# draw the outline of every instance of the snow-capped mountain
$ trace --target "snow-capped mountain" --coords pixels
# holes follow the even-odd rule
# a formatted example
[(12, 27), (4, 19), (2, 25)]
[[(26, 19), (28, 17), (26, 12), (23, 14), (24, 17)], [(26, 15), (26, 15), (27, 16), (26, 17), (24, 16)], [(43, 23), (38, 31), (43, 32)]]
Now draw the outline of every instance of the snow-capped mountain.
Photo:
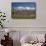
[(35, 10), (35, 7), (14, 7), (14, 10)]

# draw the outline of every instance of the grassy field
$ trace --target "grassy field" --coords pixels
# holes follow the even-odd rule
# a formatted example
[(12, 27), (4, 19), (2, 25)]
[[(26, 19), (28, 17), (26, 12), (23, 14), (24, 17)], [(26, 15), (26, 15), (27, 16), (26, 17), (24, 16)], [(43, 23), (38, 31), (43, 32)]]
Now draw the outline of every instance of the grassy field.
[(12, 18), (15, 19), (15, 18), (18, 19), (32, 19), (36, 17), (28, 14), (29, 15), (21, 15), (17, 14), (19, 15), (13, 15)]
[(36, 17), (36, 15), (33, 11), (33, 15), (32, 13), (25, 13), (21, 12), (23, 13), (19, 12), (21, 13), (17, 12), (12, 12), (12, 18), (15, 19), (35, 19)]

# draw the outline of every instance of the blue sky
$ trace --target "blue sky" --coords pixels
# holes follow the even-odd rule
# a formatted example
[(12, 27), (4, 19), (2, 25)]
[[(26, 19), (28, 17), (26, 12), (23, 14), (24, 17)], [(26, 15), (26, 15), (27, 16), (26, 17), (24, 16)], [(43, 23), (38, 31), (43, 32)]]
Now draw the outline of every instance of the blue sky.
[(21, 7), (19, 6), (24, 7), (36, 7), (36, 3), (34, 2), (13, 2), (12, 4), (12, 8), (17, 7)]

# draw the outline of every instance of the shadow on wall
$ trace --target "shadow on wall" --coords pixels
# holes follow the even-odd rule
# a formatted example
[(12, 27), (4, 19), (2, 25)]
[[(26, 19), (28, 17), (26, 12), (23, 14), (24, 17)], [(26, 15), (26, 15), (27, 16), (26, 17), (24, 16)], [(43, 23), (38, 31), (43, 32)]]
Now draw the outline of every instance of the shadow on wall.
[(13, 41), (13, 46), (21, 46), (21, 45), (20, 41), (14, 40)]

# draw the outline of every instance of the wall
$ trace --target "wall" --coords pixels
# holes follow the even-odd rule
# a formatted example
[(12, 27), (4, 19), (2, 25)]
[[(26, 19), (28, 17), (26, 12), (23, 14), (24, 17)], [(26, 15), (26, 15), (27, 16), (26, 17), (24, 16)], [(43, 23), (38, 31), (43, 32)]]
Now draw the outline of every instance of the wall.
[[(1, 10), (6, 13), (8, 21), (9, 22), (6, 22), (5, 26), (8, 27), (46, 27), (46, 20), (45, 22), (46, 18), (46, 8), (45, 3), (46, 5), (46, 0), (1, 0), (0, 3), (0, 12)], [(23, 2), (21, 1), (26, 2), (24, 1), (28, 2), (32, 2), (30, 1), (36, 2), (37, 7), (36, 12), (36, 19), (26, 19), (28, 20), (22, 19), (14, 19), (14, 21), (11, 17), (11, 3), (14, 2), (21, 2), (19, 1)]]
[[(41, 31), (45, 31), (44, 33), (46, 33), (46, 6), (45, 7), (46, 1), (46, 0), (1, 0), (0, 3), (0, 11), (1, 11), (5, 12), (8, 20), (9, 21), (5, 22), (5, 27), (8, 27), (8, 29), (15, 30), (15, 31), (19, 31), (20, 33), (20, 37), (24, 35), (25, 34), (30, 33), (32, 31), (39, 31), (37, 32)], [(26, 2), (33, 1), (37, 3), (36, 6), (37, 4), (37, 9), (36, 12), (37, 10), (36, 19), (29, 19), (25, 20), (25, 19), (20, 20), (22, 19), (17, 19), (13, 20), (11, 17), (11, 3), (14, 2), (19, 2), (22, 1), (20, 2), (24, 1), (22, 2), (28, 1)], [(17, 33), (16, 36), (17, 38)], [(13, 27), (13, 28), (12, 29), (12, 27)], [(1, 29), (1, 31), (2, 31), (2, 30)]]
[[(23, 36), (29, 36), (27, 35), (31, 36), (35, 37), (34, 36), (39, 39), (39, 41), (44, 41), (44, 36), (46, 32), (46, 31), (36, 31), (24, 30), (24, 32), (21, 28), (22, 31), (18, 31), (17, 29), (17, 31), (14, 29), (15, 30), (11, 29), (10, 28), (11, 32), (9, 32), (9, 36), (13, 39), (13, 46), (20, 46), (20, 44), (21, 46), (20, 41)], [(5, 35), (7, 35), (5, 31), (4, 33), (4, 29), (3, 31), (0, 31), (0, 42), (1, 44), (1, 39), (5, 39), (4, 36)], [(42, 39), (43, 40), (41, 40), (41, 39)]]

